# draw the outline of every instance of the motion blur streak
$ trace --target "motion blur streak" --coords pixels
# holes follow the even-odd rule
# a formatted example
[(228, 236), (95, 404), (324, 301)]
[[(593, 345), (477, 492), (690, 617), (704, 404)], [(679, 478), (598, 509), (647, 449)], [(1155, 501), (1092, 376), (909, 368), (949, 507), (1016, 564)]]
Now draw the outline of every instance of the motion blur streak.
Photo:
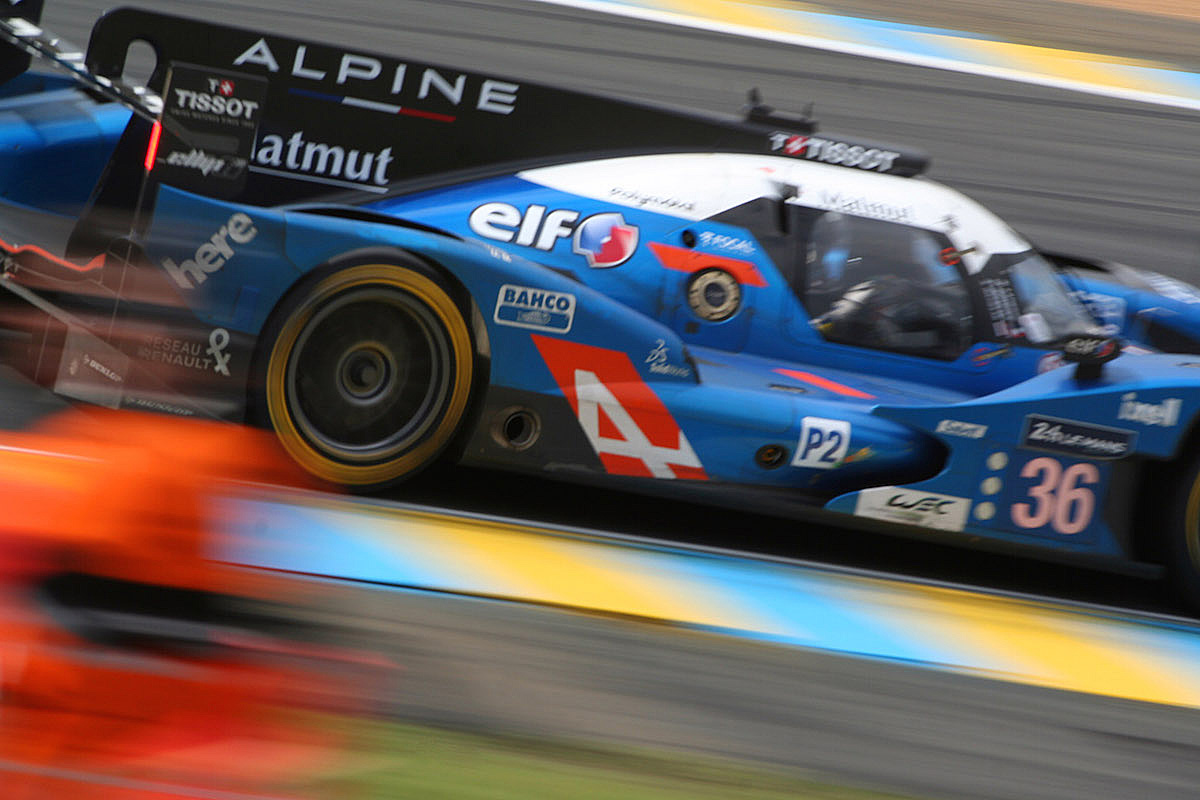
[(769, 3), (737, 3), (718, 0), (697, 3), (686, 0), (538, 0), (544, 2), (789, 43), (856, 55), (994, 77), (1188, 109), (1200, 109), (1200, 76), (1153, 62), (1090, 53), (996, 41), (971, 33), (870, 20), (794, 8), (771, 7)]
[(237, 499), (226, 518), (239, 525), (229, 560), (268, 568), (380, 584), (551, 605), (656, 620), (819, 649), (925, 665), (1009, 681), (1171, 705), (1200, 707), (1200, 627), (1141, 620), (1109, 613), (825, 571), (811, 567), (606, 539), (596, 536), (401, 508), (297, 496), (293, 501)]
[(0, 444), (0, 487), (6, 512), (0, 528), (0, 774), (4, 800), (70, 796), (74, 798), (234, 798), (282, 795), (275, 788), (293, 786), (337, 764), (339, 741), (313, 714), (348, 713), (391, 672), (387, 662), (366, 651), (338, 644), (346, 631), (316, 620), (313, 584), (260, 575), (208, 559), (216, 529), (211, 516), (211, 491), (266, 481), (297, 487), (307, 484), (269, 435), (229, 425), (96, 410), (67, 412), (28, 432), (5, 434)]

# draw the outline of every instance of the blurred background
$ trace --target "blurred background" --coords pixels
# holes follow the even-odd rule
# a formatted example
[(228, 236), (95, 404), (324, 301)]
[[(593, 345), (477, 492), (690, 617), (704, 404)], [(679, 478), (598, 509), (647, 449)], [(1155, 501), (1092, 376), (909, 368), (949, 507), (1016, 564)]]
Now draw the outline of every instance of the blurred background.
[[(4, 797), (474, 797), (1192, 798), (1200, 779), (1194, 706), (1019, 683), (913, 665), (902, 657), (862, 658), (762, 636), (728, 636), (737, 625), (681, 624), (606, 606), (584, 609), (396, 581), (338, 581), (278, 565), (312, 559), (318, 526), (288, 507), (348, 508), (295, 472), (268, 437), (226, 426), (78, 411), (25, 385), (4, 381), (0, 459), (7, 508), (0, 551), (4, 588), (0, 619), (0, 784)], [(1176, 67), (1184, 84), (1200, 69), (1200, 7), (1187, 0), (874, 2), (630, 3), (639, 16), (609, 16), (588, 5), (480, 0), (220, 3), (155, 1), (158, 10), (669, 105), (738, 114), (753, 86), (774, 106), (797, 111), (812, 103), (824, 130), (918, 146), (934, 156), (930, 175), (982, 201), (1043, 248), (1121, 261), (1200, 283), (1200, 112), (676, 24), (670, 15), (713, 11), (761, 27), (777, 12), (806, 12), (813, 32), (830, 31), (840, 16), (884, 22), (931, 37), (933, 28), (1033, 47), (1072, 50)], [(353, 515), (390, 517), (400, 503), (506, 517), (752, 552), (774, 559), (1024, 593), (1052, 602), (1104, 600), (1138, 616), (1170, 611), (1154, 582), (772, 519), (465, 470), (436, 469), (373, 504), (348, 506)], [(47, 2), (44, 26), (81, 45), (102, 2)], [(247, 569), (227, 554), (258, 548), (269, 529), (272, 570)], [(839, 613), (833, 590), (807, 598), (817, 612)], [(1177, 674), (1195, 676), (1194, 649)], [(358, 546), (336, 540), (326, 553)]]

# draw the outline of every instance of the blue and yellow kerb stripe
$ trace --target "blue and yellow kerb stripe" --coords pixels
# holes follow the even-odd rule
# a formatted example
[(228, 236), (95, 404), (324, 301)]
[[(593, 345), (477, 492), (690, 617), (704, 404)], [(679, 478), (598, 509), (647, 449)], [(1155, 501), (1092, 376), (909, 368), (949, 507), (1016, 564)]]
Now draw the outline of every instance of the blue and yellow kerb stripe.
[(1172, 68), (1167, 65), (1092, 53), (1010, 43), (966, 32), (841, 16), (765, 0), (738, 2), (731, 0), (539, 0), (548, 3), (863, 56), (975, 74), (1200, 111), (1200, 74)]
[(236, 550), (222, 558), (248, 565), (392, 586), (540, 604), (638, 618), (870, 658), (897, 661), (1015, 682), (1180, 706), (1200, 707), (1200, 627), (1145, 621), (946, 588), (882, 580), (777, 563), (664, 547), (653, 547), (475, 518), (343, 501), (303, 498), (291, 500), (235, 500), (223, 516), (235, 526)]

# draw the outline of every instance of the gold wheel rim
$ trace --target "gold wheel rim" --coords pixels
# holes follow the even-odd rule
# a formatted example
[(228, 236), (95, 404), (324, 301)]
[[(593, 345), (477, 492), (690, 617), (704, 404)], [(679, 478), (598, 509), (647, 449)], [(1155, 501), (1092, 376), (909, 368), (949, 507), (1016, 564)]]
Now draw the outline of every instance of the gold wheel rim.
[[(341, 270), (321, 280), (297, 309), (291, 313), (271, 348), (265, 380), (268, 416), (284, 448), (303, 468), (322, 479), (348, 486), (368, 486), (395, 480), (424, 465), (436, 455), (456, 431), (469, 399), (473, 374), (472, 350), (469, 332), (457, 307), (445, 291), (429, 278), (405, 268), (384, 264), (367, 264)], [(390, 288), (404, 292), (425, 306), (446, 334), (453, 361), (449, 377), (451, 384), (449, 398), (437, 411), (441, 417), (416, 445), (394, 457), (374, 463), (356, 464), (337, 459), (315, 446), (298, 424), (289, 406), (288, 383), (290, 358), (296, 343), (317, 311), (336, 294), (367, 286)]]

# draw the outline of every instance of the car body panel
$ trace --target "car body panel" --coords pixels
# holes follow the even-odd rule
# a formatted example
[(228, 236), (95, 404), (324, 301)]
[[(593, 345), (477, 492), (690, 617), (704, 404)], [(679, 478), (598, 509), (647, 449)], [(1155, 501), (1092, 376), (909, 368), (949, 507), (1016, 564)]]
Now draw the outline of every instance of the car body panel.
[[(89, 51), (89, 66), (102, 74), (130, 40), (155, 40), (173, 79), (203, 79), (246, 109), (220, 158), (196, 147), (156, 154), (148, 121), (54, 81), (27, 80), (0, 93), (0, 145), (33, 149), (29, 162), (0, 156), (4, 231), (31, 211), (76, 221), (63, 253), (85, 253), (87, 264), (9, 245), (3, 284), (48, 315), (31, 327), (42, 380), (64, 395), (91, 402), (234, 419), (246, 417), (274, 333), (308, 285), (345, 266), (404, 260), (420, 265), (455, 297), (471, 331), (480, 380), (450, 456), (464, 463), (658, 486), (671, 481), (793, 492), (796, 501), (862, 521), (1100, 556), (1135, 556), (1132, 493), (1151, 464), (1185, 457), (1200, 402), (1200, 360), (1152, 353), (1152, 338), (1093, 371), (1066, 365), (1066, 336), (1120, 333), (1137, 343), (1151, 318), (1200, 334), (1200, 293), (1162, 278), (1078, 263), (1052, 287), (1067, 321), (1056, 330), (1020, 283), (1053, 275), (1028, 243), (974, 200), (918, 176), (923, 157), (846, 137), (815, 136), (815, 123), (752, 108), (745, 121), (717, 119), (203, 23), (124, 8), (100, 20)], [(928, 295), (949, 297), (951, 339), (920, 316), (909, 340), (938, 345), (869, 345), (833, 335), (838, 315), (915, 266), (930, 280)], [(839, 241), (850, 231), (868, 231), (898, 263), (877, 268)], [(165, 129), (196, 95), (168, 94)], [(238, 164), (236, 175), (205, 182), (216, 161)], [(530, 442), (505, 432), (515, 416), (527, 421)], [(73, 180), (50, 162), (79, 157)], [(824, 250), (816, 230), (826, 221), (836, 234)]]

